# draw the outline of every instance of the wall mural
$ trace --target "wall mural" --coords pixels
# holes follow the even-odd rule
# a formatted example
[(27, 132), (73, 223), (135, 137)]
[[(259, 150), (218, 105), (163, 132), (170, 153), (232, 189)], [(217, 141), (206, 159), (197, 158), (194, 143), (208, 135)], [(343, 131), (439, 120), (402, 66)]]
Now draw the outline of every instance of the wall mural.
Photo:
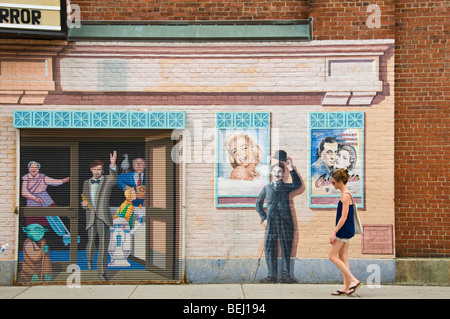
[(341, 194), (332, 187), (330, 180), (332, 175), (336, 169), (344, 168), (349, 171), (350, 177), (347, 186), (352, 193), (358, 206), (364, 208), (364, 112), (315, 112), (309, 114), (309, 132), (308, 165), (309, 175), (308, 182), (309, 206), (312, 208), (335, 208)]
[[(290, 264), (290, 260), (292, 249), (295, 229), (290, 204), (290, 194), (298, 189), (302, 186), (301, 178), (293, 168), (292, 163), (292, 158), (288, 157), (287, 153), (282, 150), (277, 150), (273, 157), (279, 161), (271, 166), (271, 171), (272, 181), (263, 187), (258, 198), (256, 209), (266, 230), (264, 241), (264, 250), (268, 271), (268, 275), (260, 281), (263, 283), (276, 283), (278, 271), (278, 241), (280, 245), (281, 263), (281, 282), (286, 283), (296, 283), (297, 281), (291, 277)], [(290, 183), (284, 182), (283, 179), (288, 173), (293, 181)], [(267, 201), (267, 211), (264, 210), (264, 202)]]
[[(145, 270), (145, 265), (146, 223), (144, 143), (97, 143), (79, 142), (78, 147), (78, 183), (76, 207), (78, 213), (76, 219), (70, 212), (71, 199), (73, 190), (68, 186), (76, 181), (69, 177), (72, 157), (69, 147), (33, 146), (22, 146), (21, 151), (21, 203), (25, 213), (20, 216), (19, 253), (19, 265), (18, 278), (20, 282), (46, 282), (66, 280), (67, 274), (65, 264), (76, 263), (83, 272), (91, 273), (92, 280), (97, 281), (113, 280), (118, 270)], [(71, 259), (71, 236), (76, 236), (76, 260)], [(43, 211), (32, 211), (43, 206), (47, 215), (41, 215)], [(74, 222), (78, 223), (76, 227), (70, 224)], [(76, 234), (71, 234), (71, 230), (76, 230)]]
[(257, 113), (245, 112), (240, 113), (224, 112), (220, 112), (216, 114), (216, 141), (215, 164), (215, 201), (216, 207), (254, 207), (260, 191), (269, 180), (270, 150), (270, 112), (261, 112)]
[[(146, 170), (144, 142), (77, 142), (70, 145), (31, 144), (21, 146), (21, 203), (22, 211), (19, 224), (19, 282), (46, 282), (67, 280), (66, 266), (74, 263), (94, 281), (108, 281), (123, 278), (129, 281), (130, 277), (123, 277), (124, 272), (146, 270), (151, 257), (159, 256), (163, 265), (166, 261), (164, 252), (148, 251), (151, 225), (146, 225)], [(289, 277), (290, 252), (295, 244), (295, 229), (290, 211), (289, 194), (303, 186), (302, 178), (292, 167), (292, 159), (283, 151), (279, 150), (271, 154), (270, 135), (271, 112), (217, 112), (216, 116), (215, 163), (215, 207), (255, 207), (263, 223), (271, 216), (268, 212), (275, 203), (273, 199), (283, 192), (284, 198), (277, 205), (285, 206), (286, 217), (279, 228), (285, 228), (284, 234), (290, 234), (281, 242), (282, 270), (285, 282), (296, 280)], [(311, 112), (309, 116), (308, 157), (308, 198), (310, 207), (335, 207), (339, 196), (330, 185), (330, 177), (334, 170), (344, 167), (350, 172), (351, 178), (348, 184), (359, 207), (364, 208), (364, 112)], [(265, 242), (265, 253), (269, 272), (265, 280), (270, 282), (275, 277), (277, 249), (276, 242), (271, 241), (273, 229), (267, 228)], [(276, 167), (269, 167), (271, 160), (280, 164)], [(271, 177), (273, 181), (280, 180), (281, 188), (271, 182)], [(146, 280), (140, 272), (136, 280)]]

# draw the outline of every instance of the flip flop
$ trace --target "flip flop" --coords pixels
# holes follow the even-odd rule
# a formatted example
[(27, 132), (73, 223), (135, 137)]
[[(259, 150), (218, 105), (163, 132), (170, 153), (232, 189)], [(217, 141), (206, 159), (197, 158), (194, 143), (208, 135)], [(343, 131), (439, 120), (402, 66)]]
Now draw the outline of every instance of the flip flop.
[(338, 296), (343, 295), (348, 293), (338, 290), (335, 292), (334, 292), (330, 294), (334, 296)]
[(350, 295), (354, 293), (362, 284), (360, 281), (358, 284), (349, 288), (349, 293), (348, 291), (347, 295)]

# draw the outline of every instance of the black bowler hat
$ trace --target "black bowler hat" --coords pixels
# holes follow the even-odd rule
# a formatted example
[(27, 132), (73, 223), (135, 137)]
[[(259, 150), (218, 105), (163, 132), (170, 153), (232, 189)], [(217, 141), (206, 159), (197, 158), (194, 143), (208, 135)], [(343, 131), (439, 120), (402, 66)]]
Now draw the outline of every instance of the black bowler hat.
[(281, 161), (286, 162), (287, 160), (287, 153), (285, 151), (281, 150), (277, 150), (274, 155), (273, 158), (278, 160)]

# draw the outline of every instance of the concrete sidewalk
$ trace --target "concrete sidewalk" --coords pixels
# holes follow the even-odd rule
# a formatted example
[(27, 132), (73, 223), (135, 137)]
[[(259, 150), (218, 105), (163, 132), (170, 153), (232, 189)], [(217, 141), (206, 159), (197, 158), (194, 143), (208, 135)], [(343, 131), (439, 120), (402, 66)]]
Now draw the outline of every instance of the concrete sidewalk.
[(158, 284), (154, 285), (83, 285), (79, 288), (69, 288), (65, 285), (37, 286), (0, 286), (0, 299), (230, 299), (338, 299), (342, 298), (361, 299), (450, 299), (450, 286), (414, 286), (392, 285), (382, 285), (378, 288), (364, 285), (351, 296), (332, 296), (331, 293), (339, 289), (342, 285), (318, 284), (204, 284), (165, 285)]

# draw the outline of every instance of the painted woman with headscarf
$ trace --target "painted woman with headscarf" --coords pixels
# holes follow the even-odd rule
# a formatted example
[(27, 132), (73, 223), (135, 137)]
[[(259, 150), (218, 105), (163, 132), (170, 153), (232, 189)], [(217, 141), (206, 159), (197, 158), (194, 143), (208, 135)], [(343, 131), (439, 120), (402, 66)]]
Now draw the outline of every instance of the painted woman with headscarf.
[[(22, 177), (22, 196), (27, 199), (26, 207), (46, 207), (57, 206), (46, 190), (48, 185), (53, 186), (59, 186), (69, 181), (69, 177), (62, 179), (54, 179), (49, 177), (42, 173), (39, 173), (41, 166), (38, 162), (30, 161), (28, 164), (28, 168), (29, 172)], [(27, 224), (38, 223), (44, 226), (48, 224), (45, 217), (27, 217)]]

